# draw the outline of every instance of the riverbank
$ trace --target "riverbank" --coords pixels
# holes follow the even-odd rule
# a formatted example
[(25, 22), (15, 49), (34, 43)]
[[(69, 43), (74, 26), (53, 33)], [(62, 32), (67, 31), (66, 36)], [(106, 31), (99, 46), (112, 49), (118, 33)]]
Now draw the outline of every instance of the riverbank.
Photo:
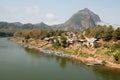
[[(102, 54), (97, 54), (97, 51), (99, 50), (95, 49), (79, 48), (79, 49), (75, 47), (69, 48), (71, 47), (65, 48), (67, 49), (63, 48), (57, 49), (53, 48), (52, 44), (49, 42), (41, 40), (28, 40), (28, 41), (26, 44), (23, 40), (22, 42), (23, 39), (17, 38), (18, 39), (11, 38), (11, 41), (13, 41), (23, 45), (25, 47), (32, 49), (38, 50), (42, 52), (45, 52), (42, 50), (49, 50), (53, 52), (54, 53), (62, 53), (60, 54), (54, 54), (61, 57), (64, 57), (60, 55), (65, 55), (70, 58), (73, 59), (78, 60), (88, 65), (92, 65), (96, 64), (96, 63), (101, 65), (101, 64), (105, 66), (113, 68), (117, 68), (120, 69), (120, 64), (117, 64), (112, 62), (113, 58)], [(79, 52), (81, 53), (78, 53)]]

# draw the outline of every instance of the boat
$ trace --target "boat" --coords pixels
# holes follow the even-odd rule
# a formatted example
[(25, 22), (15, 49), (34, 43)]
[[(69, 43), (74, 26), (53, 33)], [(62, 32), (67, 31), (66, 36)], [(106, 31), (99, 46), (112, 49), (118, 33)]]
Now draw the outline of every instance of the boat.
[(87, 63), (85, 64), (89, 66), (98, 65), (104, 65), (100, 62), (92, 62), (91, 63)]
[(58, 56), (63, 56), (63, 53), (61, 52), (55, 52), (54, 54)]
[(49, 54), (53, 54), (54, 52), (50, 50), (43, 49), (39, 51), (45, 53)]

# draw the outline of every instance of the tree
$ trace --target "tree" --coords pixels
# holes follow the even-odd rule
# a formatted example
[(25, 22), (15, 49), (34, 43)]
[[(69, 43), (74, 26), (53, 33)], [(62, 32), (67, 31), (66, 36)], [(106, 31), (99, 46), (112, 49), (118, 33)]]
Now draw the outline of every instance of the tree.
[(100, 39), (100, 38), (106, 41), (107, 41), (111, 40), (113, 35), (111, 34), (115, 31), (114, 30), (111, 24), (109, 27), (105, 25), (103, 26), (98, 25), (97, 27), (89, 28), (86, 30), (86, 35), (90, 37), (94, 37)]
[(113, 33), (112, 35), (114, 40), (120, 40), (120, 28), (117, 28)]
[(66, 43), (67, 38), (66, 38), (65, 34), (62, 34), (60, 38), (61, 42), (61, 46), (64, 47), (68, 46), (67, 45), (67, 41)]
[(112, 25), (108, 26), (110, 27), (106, 27), (103, 35), (103, 40), (108, 41), (112, 39), (112, 34), (114, 31)]
[(57, 49), (62, 45), (60, 43), (57, 39), (56, 42), (53, 42), (53, 47)]

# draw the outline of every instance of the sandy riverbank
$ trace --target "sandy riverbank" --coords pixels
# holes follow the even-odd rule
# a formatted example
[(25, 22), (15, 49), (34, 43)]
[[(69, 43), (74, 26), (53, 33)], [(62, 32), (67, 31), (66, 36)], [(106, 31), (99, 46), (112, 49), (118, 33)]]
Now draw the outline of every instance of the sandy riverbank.
[[(92, 65), (91, 63), (96, 63), (102, 64), (107, 67), (120, 69), (120, 64), (116, 64), (108, 61), (107, 60), (105, 64), (101, 61), (103, 60), (98, 60), (97, 58), (89, 57), (87, 58), (83, 57), (79, 57), (75, 55), (71, 55), (67, 54), (66, 55), (70, 57), (68, 58), (74, 59), (86, 64), (87, 66), (87, 64), (91, 64)], [(39, 50), (39, 51), (43, 49), (41, 46), (41, 48), (35, 47), (32, 49), (38, 50)], [(56, 52), (58, 51), (53, 51)], [(93, 65), (94, 65), (95, 64), (93, 64)]]

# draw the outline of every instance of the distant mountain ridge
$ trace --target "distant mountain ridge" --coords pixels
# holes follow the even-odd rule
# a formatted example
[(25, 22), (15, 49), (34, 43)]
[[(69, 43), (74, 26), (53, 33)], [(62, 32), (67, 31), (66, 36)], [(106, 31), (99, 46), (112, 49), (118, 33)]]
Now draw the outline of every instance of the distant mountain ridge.
[(31, 29), (36, 28), (47, 29), (51, 29), (51, 27), (46, 24), (42, 22), (37, 24), (30, 24), (32, 23), (23, 24), (19, 22), (10, 23), (6, 22), (0, 22), (0, 29), (6, 29), (13, 30), (26, 29)]
[(31, 29), (36, 28), (47, 29), (62, 30), (71, 31), (82, 30), (86, 29), (90, 27), (94, 27), (98, 24), (95, 23), (101, 22), (101, 20), (98, 15), (94, 13), (87, 8), (86, 8), (82, 10), (81, 10), (76, 13), (69, 19), (64, 23), (62, 24), (54, 25), (50, 26), (42, 22), (37, 24), (30, 24), (32, 23), (23, 24), (19, 22), (10, 23), (6, 22), (0, 22), (0, 29)]
[(36, 27), (44, 29), (51, 29), (51, 26), (48, 25), (43, 22), (36, 24), (33, 25)]

